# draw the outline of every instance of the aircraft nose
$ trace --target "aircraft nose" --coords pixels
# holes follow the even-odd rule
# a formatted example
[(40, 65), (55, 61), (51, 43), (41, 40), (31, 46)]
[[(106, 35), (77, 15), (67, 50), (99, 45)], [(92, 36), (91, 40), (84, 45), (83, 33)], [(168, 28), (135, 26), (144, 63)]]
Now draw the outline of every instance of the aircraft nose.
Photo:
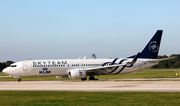
[(6, 68), (2, 70), (3, 73), (8, 74), (8, 69)]

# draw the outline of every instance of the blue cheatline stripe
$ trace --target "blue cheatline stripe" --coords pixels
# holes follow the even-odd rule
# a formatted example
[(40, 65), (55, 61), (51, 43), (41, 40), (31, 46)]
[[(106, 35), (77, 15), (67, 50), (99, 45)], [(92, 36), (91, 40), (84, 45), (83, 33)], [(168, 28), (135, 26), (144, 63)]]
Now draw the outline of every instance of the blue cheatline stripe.
[(114, 74), (118, 74), (126, 67), (132, 67), (134, 65), (132, 64), (129, 66), (125, 65), (121, 68), (119, 72), (118, 72)]
[[(118, 74), (126, 67), (131, 67), (135, 64), (131, 64), (130, 66), (125, 65), (116, 73), (114, 74)], [(123, 61), (126, 60), (125, 58)], [(129, 63), (128, 61), (127, 63)]]
[(105, 66), (107, 64), (112, 63), (109, 65), (114, 65), (116, 61), (118, 58), (116, 58), (111, 62), (107, 62), (103, 63), (102, 67), (103, 66)]
[(121, 70), (114, 74), (118, 74), (126, 67), (132, 67), (134, 65), (132, 64), (129, 66), (125, 65), (120, 69)]
[(120, 61), (119, 64), (123, 64), (121, 63), (124, 61), (128, 59), (124, 59)]
[(102, 66), (106, 66), (104, 65), (108, 64), (112, 62), (106, 62), (105, 64), (104, 62)]
[(118, 58), (115, 58), (111, 64), (109, 65), (114, 65)]
[[(113, 68), (115, 69), (108, 73), (112, 73), (116, 71), (119, 67), (118, 65), (117, 67)], [(123, 64), (121, 63), (127, 59), (124, 59), (120, 61), (119, 64)]]
[(125, 65), (120, 69), (121, 70), (114, 74), (118, 74), (127, 66)]
[(114, 68), (115, 69), (108, 73), (111, 73), (115, 71), (120, 67), (118, 66)]

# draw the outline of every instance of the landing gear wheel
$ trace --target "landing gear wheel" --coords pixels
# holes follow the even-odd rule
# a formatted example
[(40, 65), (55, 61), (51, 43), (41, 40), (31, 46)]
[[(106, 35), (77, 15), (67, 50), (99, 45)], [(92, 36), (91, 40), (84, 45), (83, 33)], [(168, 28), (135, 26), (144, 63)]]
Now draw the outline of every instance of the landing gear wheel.
[(21, 82), (21, 78), (20, 79), (19, 77), (18, 82)]
[(82, 82), (83, 81), (87, 80), (86, 76), (85, 78), (81, 78)]
[(89, 79), (90, 80), (95, 80), (95, 77), (94, 76), (90, 76)]

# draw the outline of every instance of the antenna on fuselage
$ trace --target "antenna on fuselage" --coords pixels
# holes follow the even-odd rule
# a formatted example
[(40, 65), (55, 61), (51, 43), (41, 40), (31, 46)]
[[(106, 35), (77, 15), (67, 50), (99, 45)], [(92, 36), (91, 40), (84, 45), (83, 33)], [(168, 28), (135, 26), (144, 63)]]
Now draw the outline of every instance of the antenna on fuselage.
[(96, 55), (94, 54), (91, 55), (93, 59), (96, 59)]

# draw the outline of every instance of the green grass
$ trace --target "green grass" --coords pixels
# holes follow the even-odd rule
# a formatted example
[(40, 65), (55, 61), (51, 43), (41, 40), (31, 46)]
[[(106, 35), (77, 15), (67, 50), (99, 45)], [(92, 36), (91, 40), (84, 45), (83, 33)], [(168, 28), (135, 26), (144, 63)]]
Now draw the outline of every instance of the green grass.
[[(0, 106), (32, 106), (47, 106), (99, 106), (149, 106), (179, 106), (180, 104), (180, 92), (75, 92), (55, 91), (0, 91)], [(180, 73), (180, 69), (146, 69), (148, 70), (144, 70), (132, 73), (127, 74), (113, 75), (105, 75), (97, 76), (95, 77), (101, 80), (106, 79), (120, 79), (141, 78), (176, 78), (180, 76), (175, 76), (175, 73)], [(79, 79), (56, 79), (55, 76), (49, 76), (47, 77), (22, 77), (22, 81), (49, 80), (47, 81), (53, 80), (74, 81), (82, 81)], [(4, 78), (0, 78), (0, 81), (17, 81), (17, 79), (8, 77), (2, 77)], [(0, 72), (0, 76), (4, 76), (4, 74)]]
[(176, 78), (180, 76), (176, 76), (175, 73), (180, 73), (180, 69), (144, 69), (144, 70), (131, 73), (126, 74), (112, 75), (101, 75), (98, 77), (95, 78), (104, 79), (125, 79), (140, 78)]
[(44, 105), (49, 106), (121, 106), (171, 106), (179, 106), (180, 104), (180, 92), (168, 92), (170, 93), (164, 92), (74, 92), (54, 91), (0, 91), (0, 105), (5, 106), (40, 106)]
[[(100, 80), (111, 79), (124, 79), (141, 78), (180, 78), (180, 76), (177, 76), (174, 74), (179, 73), (180, 73), (180, 69), (146, 69), (144, 70), (135, 72), (126, 74), (110, 75), (105, 75), (95, 76), (96, 78)], [(44, 77), (22, 77), (21, 79), (24, 81), (49, 81), (54, 80), (71, 81), (82, 81), (79, 79), (56, 79), (56, 77), (54, 76), (48, 76)], [(6, 77), (2, 77), (1, 79), (0, 77), (0, 81), (17, 81), (17, 79), (16, 78)], [(1, 72), (0, 71), (0, 75), (2, 76), (6, 75)]]

